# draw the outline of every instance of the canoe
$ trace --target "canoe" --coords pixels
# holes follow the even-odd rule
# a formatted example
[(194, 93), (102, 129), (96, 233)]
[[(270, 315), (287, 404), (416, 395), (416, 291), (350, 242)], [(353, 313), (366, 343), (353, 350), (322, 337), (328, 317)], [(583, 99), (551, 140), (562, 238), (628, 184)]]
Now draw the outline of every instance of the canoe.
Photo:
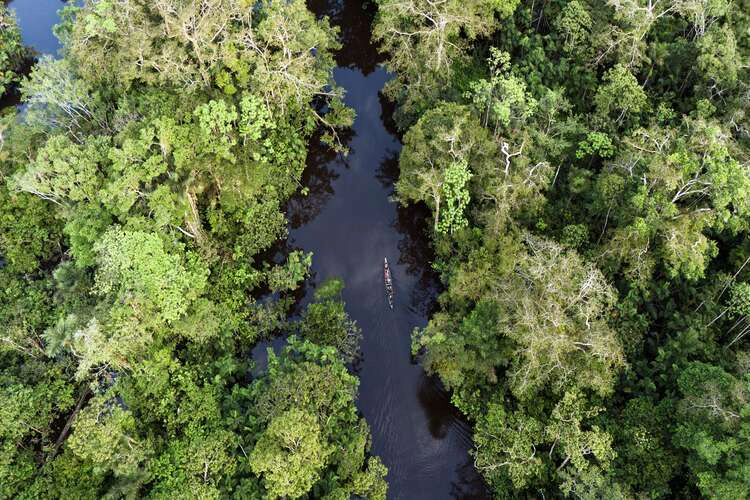
[(387, 259), (388, 258), (384, 258), (384, 279), (385, 289), (389, 305), (392, 310), (393, 308), (393, 303), (394, 293), (391, 272)]

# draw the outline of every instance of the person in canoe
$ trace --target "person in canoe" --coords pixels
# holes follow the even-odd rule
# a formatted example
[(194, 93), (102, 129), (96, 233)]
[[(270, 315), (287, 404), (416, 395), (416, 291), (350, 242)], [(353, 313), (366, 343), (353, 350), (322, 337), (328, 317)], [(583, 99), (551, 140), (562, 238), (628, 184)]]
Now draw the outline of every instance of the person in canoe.
[(393, 301), (394, 293), (391, 272), (387, 259), (388, 258), (384, 258), (384, 277), (385, 289), (388, 300), (389, 305), (392, 310), (393, 308)]

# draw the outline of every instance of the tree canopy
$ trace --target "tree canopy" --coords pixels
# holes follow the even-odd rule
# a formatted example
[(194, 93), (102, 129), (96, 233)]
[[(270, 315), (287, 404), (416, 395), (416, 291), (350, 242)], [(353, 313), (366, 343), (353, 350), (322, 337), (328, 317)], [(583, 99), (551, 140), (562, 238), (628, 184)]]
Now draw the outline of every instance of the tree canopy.
[[(325, 17), (317, 19), (301, 0), (291, 2), (90, 0), (64, 8), (56, 32), (63, 45), (60, 58), (41, 57), (20, 84), (26, 111), (2, 117), (0, 124), (0, 315), (0, 498), (183, 498), (312, 498), (386, 497), (385, 466), (369, 453), (370, 432), (355, 405), (358, 381), (345, 364), (357, 350), (359, 330), (337, 293), (322, 294), (297, 323), (288, 319), (292, 293), (308, 275), (313, 255), (297, 250), (275, 259), (269, 249), (286, 237), (285, 203), (299, 190), (311, 135), (319, 130), (330, 147), (340, 152), (337, 130), (350, 125), (354, 114), (341, 102), (342, 92), (331, 79), (338, 34)], [(13, 17), (0, 9), (0, 91), (19, 80), (15, 72), (24, 51)], [(249, 353), (260, 340), (298, 331), (308, 340), (291, 339), (283, 355), (271, 356), (267, 370), (255, 371)]]
[[(311, 139), (318, 138), (335, 153), (346, 153), (339, 135), (355, 118), (332, 77), (340, 35), (325, 16), (316, 17), (302, 0), (85, 0), (60, 11), (60, 56), (31, 60), (12, 12), (0, 6), (0, 95), (21, 94), (23, 110), (6, 109), (0, 121), (0, 498), (387, 498), (386, 467), (371, 451), (371, 429), (356, 408), (358, 381), (353, 366), (363, 332), (346, 311), (341, 279), (326, 280), (292, 316), (295, 293), (311, 273), (313, 254), (279, 245), (287, 236), (286, 206), (293, 195), (305, 196), (302, 180)], [(443, 290), (427, 325), (412, 332), (412, 350), (427, 372), (438, 376), (473, 429), (473, 462), (496, 498), (750, 498), (750, 3), (746, 0), (554, 0), (380, 0), (372, 34), (392, 75), (383, 92), (396, 106), (394, 121), (403, 138), (394, 198), (402, 204), (424, 204), (432, 215), (427, 230)], [(286, 337), (282, 350), (267, 349), (267, 367), (257, 368), (249, 353), (276, 334)]]
[(657, 498), (682, 497), (746, 498), (750, 496), (746, 397), (748, 378), (747, 308), (750, 145), (747, 123), (750, 46), (746, 28), (750, 13), (746, 2), (696, 2), (582, 1), (490, 3), (408, 2), (381, 0), (374, 33), (396, 78), (389, 83), (388, 95), (397, 104), (397, 125), (404, 134), (396, 196), (402, 204), (424, 203), (433, 211), (431, 237), (445, 290), (427, 327), (414, 331), (413, 349), (428, 372), (436, 373), (452, 391), (452, 401), (474, 425), (475, 463), (497, 497)]

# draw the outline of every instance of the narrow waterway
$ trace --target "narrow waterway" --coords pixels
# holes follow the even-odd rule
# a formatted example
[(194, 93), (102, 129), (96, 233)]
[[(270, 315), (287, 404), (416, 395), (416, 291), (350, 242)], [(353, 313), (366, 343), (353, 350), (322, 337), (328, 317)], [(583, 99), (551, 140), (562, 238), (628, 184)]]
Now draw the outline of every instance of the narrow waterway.
[[(390, 76), (378, 65), (379, 57), (370, 40), (373, 5), (357, 0), (309, 0), (309, 7), (320, 16), (326, 15), (341, 29), (342, 47), (337, 56), (336, 83), (346, 90), (346, 103), (358, 113), (352, 130), (342, 137), (351, 151), (346, 158), (332, 154), (325, 146), (313, 145), (303, 183), (311, 189), (307, 197), (296, 197), (289, 203), (290, 236), (288, 247), (314, 252), (312, 277), (306, 285), (302, 305), (309, 300), (316, 285), (330, 277), (341, 277), (346, 283), (344, 296), (350, 316), (356, 320), (363, 331), (362, 356), (355, 368), (361, 380), (358, 405), (371, 427), (373, 439), (372, 453), (379, 455), (389, 470), (389, 499), (487, 498), (486, 490), (470, 459), (471, 431), (450, 402), (449, 395), (413, 361), (410, 351), (412, 329), (425, 325), (439, 287), (430, 269), (431, 255), (425, 231), (427, 213), (422, 209), (405, 209), (392, 202), (393, 184), (398, 176), (398, 155), (401, 145), (395, 131), (389, 126), (390, 108), (379, 92)], [(60, 46), (50, 31), (58, 19), (55, 11), (65, 5), (62, 0), (11, 0), (9, 7), (16, 9), (25, 42), (43, 54), (55, 54)], [(394, 310), (389, 309), (383, 287), (383, 257), (391, 263), (395, 292)], [(253, 356), (262, 363), (267, 342), (254, 349)], [(283, 338), (269, 343), (279, 348)]]
[[(310, 200), (290, 204), (290, 246), (314, 252), (312, 287), (329, 277), (341, 277), (345, 282), (344, 297), (349, 315), (357, 321), (363, 332), (362, 359), (356, 367), (361, 380), (358, 405), (372, 429), (374, 454), (378, 454), (389, 469), (389, 498), (407, 499), (484, 498), (484, 489), (467, 452), (472, 446), (469, 428), (449, 401), (449, 395), (411, 359), (411, 330), (425, 325), (437, 292), (437, 280), (430, 270), (431, 255), (425, 231), (426, 211), (417, 209), (405, 209), (392, 202), (393, 184), (398, 175), (398, 154), (402, 145), (389, 125), (390, 107), (379, 93), (390, 76), (378, 63), (379, 57), (370, 39), (373, 6), (357, 0), (310, 0), (309, 5), (319, 15), (327, 15), (341, 30), (343, 47), (338, 55), (334, 81), (346, 90), (346, 103), (356, 111), (357, 117), (347, 144), (351, 153), (345, 158), (311, 153), (304, 181), (311, 189)], [(383, 257), (391, 263), (395, 292), (394, 311), (389, 310), (383, 286)]]

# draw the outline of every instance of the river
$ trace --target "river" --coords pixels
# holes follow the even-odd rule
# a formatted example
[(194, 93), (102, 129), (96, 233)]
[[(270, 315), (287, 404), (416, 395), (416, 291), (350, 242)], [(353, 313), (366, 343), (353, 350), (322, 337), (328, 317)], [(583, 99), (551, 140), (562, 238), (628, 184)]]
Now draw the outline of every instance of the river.
[[(308, 0), (309, 7), (319, 16), (326, 15), (340, 28), (343, 46), (337, 55), (336, 83), (346, 90), (346, 103), (358, 113), (353, 128), (342, 137), (351, 152), (344, 158), (317, 144), (312, 145), (303, 182), (311, 190), (307, 197), (296, 196), (289, 204), (290, 236), (286, 246), (314, 252), (312, 276), (304, 288), (300, 304), (308, 302), (316, 285), (330, 277), (341, 277), (346, 285), (344, 293), (348, 313), (363, 329), (362, 356), (354, 368), (361, 379), (357, 405), (372, 429), (373, 453), (379, 455), (388, 469), (389, 499), (410, 499), (486, 498), (488, 494), (468, 455), (472, 445), (470, 430), (438, 382), (427, 376), (410, 354), (411, 330), (425, 325), (440, 285), (430, 269), (431, 254), (425, 231), (427, 214), (424, 208), (404, 208), (391, 201), (401, 143), (390, 123), (391, 107), (379, 93), (390, 76), (379, 64), (380, 58), (370, 40), (373, 5), (356, 0)], [(42, 53), (54, 54), (59, 46), (49, 30), (56, 20), (55, 11), (65, 4), (58, 0), (13, 0), (8, 4), (17, 11), (25, 42)], [(383, 287), (383, 257), (390, 261), (395, 291), (394, 310), (389, 309)], [(262, 365), (266, 346), (279, 347), (284, 339), (259, 344), (252, 354)]]

